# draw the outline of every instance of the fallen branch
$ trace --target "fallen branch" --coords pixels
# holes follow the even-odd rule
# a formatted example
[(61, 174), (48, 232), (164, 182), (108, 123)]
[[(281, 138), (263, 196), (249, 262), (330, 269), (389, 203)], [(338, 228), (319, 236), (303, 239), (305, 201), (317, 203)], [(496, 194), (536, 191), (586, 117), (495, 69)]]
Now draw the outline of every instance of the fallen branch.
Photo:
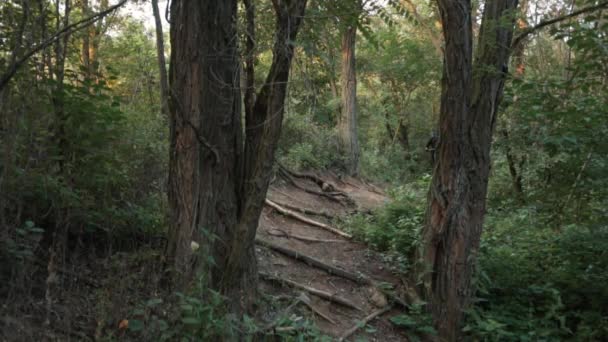
[(318, 315), (327, 321), (335, 325), (338, 324), (330, 317), (326, 315), (314, 306), (312, 304), (309, 297), (307, 296), (303, 293), (300, 293), (302, 294), (298, 297), (302, 303), (306, 305), (312, 312)]
[(264, 201), (267, 205), (273, 208), (282, 214), (293, 218), (308, 224), (327, 230), (336, 234), (350, 239), (352, 236), (335, 228), (321, 222), (316, 221), (301, 215), (283, 207), (267, 199)]
[(256, 238), (255, 242), (260, 245), (305, 263), (309, 265), (325, 271), (330, 274), (336, 275), (346, 279), (348, 279), (358, 284), (368, 284), (368, 281), (362, 277), (338, 267), (333, 266), (313, 257), (272, 243), (258, 238)]
[(362, 274), (356, 274), (335, 266), (326, 263), (313, 257), (288, 248), (283, 247), (261, 239), (256, 238), (255, 242), (260, 245), (307, 264), (310, 266), (320, 269), (330, 274), (338, 276), (352, 281), (358, 284), (371, 286), (377, 289), (394, 302), (406, 309), (410, 309), (407, 303), (392, 292), (383, 288), (372, 279)]
[[(275, 236), (285, 237), (288, 238), (292, 238), (303, 241), (307, 242), (311, 242), (334, 243), (340, 243), (345, 242), (345, 240), (331, 239), (320, 239), (303, 236), (295, 234), (291, 234), (279, 229), (274, 229), (268, 232), (268, 234)], [(273, 231), (277, 231), (279, 233), (273, 233)]]
[(379, 316), (387, 312), (391, 309), (390, 305), (379, 310), (374, 312), (367, 316), (360, 322), (359, 322), (351, 328), (343, 333), (339, 338), (338, 341), (344, 341), (344, 340), (352, 335), (359, 329), (366, 326), (367, 324)]
[(259, 275), (264, 279), (288, 285), (298, 289), (303, 290), (309, 293), (329, 301), (351, 308), (360, 311), (364, 311), (359, 307), (350, 301), (346, 299), (324, 291), (307, 286), (291, 280), (285, 278), (281, 278), (270, 274), (260, 272)]
[(306, 208), (302, 208), (297, 206), (286, 203), (280, 202), (275, 200), (271, 200), (275, 203), (285, 208), (299, 212), (303, 214), (309, 215), (322, 216), (330, 220), (334, 218), (334, 216), (324, 211), (322, 212)]

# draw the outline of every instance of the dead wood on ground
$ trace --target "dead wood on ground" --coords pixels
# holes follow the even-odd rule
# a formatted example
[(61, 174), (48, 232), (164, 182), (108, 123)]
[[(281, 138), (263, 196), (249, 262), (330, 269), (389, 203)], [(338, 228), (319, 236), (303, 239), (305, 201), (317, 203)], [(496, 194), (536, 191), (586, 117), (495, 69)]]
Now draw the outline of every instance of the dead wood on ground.
[(277, 282), (283, 284), (285, 284), (298, 289), (303, 290), (309, 293), (329, 301), (360, 311), (364, 311), (360, 307), (350, 301), (346, 299), (331, 293), (310, 287), (299, 283), (289, 279), (283, 278), (269, 274), (260, 272), (260, 277), (266, 280)]
[(347, 338), (354, 334), (359, 329), (364, 327), (370, 322), (377, 317), (387, 312), (391, 309), (390, 305), (374, 312), (367, 316), (361, 321), (356, 324), (351, 328), (343, 333), (338, 340), (339, 341), (343, 341)]
[(291, 210), (285, 208), (275, 203), (270, 200), (266, 199), (264, 203), (276, 210), (282, 214), (293, 218), (305, 223), (327, 230), (333, 233), (349, 239), (353, 237), (352, 236), (338, 229), (318, 221), (316, 221), (301, 215)]

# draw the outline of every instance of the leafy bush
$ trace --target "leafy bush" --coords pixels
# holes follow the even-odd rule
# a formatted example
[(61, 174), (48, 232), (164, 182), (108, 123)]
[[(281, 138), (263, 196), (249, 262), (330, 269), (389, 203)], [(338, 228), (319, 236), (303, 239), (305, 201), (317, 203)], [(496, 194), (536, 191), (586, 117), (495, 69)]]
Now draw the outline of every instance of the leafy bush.
[(311, 169), (315, 169), (319, 170), (328, 168), (339, 163), (337, 145), (335, 136), (332, 131), (314, 122), (309, 115), (302, 115), (291, 113), (286, 117), (281, 134), (281, 138), (279, 144), (279, 158), (285, 165), (294, 170)]
[(490, 340), (535, 341), (539, 339), (552, 340), (604, 340), (608, 338), (608, 291), (605, 285), (608, 278), (608, 226), (588, 227), (584, 225), (569, 225), (561, 231), (552, 229), (543, 222), (544, 218), (534, 208), (523, 208), (509, 214), (493, 212), (488, 217), (487, 229), (481, 245), (477, 283), (478, 292), (476, 304), (468, 316), (468, 323), (465, 329), (472, 337)]
[(370, 215), (362, 213), (347, 218), (342, 224), (346, 230), (350, 230), (355, 237), (365, 242), (380, 251), (387, 252), (387, 256), (400, 264), (400, 268), (405, 271), (410, 267), (414, 252), (420, 241), (420, 232), (423, 224), (425, 207), (425, 202), (421, 199), (427, 190), (430, 178), (427, 174), (416, 182), (396, 188), (389, 193), (393, 200)]

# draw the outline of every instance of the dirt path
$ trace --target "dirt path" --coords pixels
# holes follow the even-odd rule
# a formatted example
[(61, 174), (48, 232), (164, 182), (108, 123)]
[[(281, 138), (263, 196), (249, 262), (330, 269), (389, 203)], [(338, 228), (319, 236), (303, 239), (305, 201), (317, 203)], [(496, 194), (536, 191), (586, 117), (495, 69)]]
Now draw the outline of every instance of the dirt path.
[[(386, 307), (388, 299), (377, 288), (365, 282), (354, 281), (332, 274), (262, 245), (258, 244), (257, 253), (260, 272), (326, 292), (334, 296), (341, 297), (360, 309), (351, 308), (307, 293), (311, 306), (318, 312), (313, 314), (315, 323), (323, 333), (336, 337), (340, 337), (367, 316)], [(331, 232), (282, 214), (267, 205), (260, 219), (257, 239), (315, 258), (327, 264), (371, 280), (375, 283), (390, 283), (397, 295), (401, 290), (401, 280), (391, 273), (378, 254), (370, 250), (367, 246)], [(297, 213), (308, 218), (328, 224), (332, 224), (326, 216), (338, 217), (347, 215), (355, 210), (364, 211), (378, 207), (387, 201), (387, 197), (376, 188), (359, 180), (350, 178), (341, 180), (331, 174), (324, 174), (322, 179), (333, 187), (324, 191), (333, 193), (344, 192), (352, 201), (347, 205), (344, 200), (340, 202), (311, 192), (321, 191), (320, 185), (309, 179), (292, 177), (291, 181), (272, 186), (266, 198), (285, 207), (305, 209), (309, 214)], [(404, 334), (391, 324), (388, 319), (402, 310), (397, 305), (390, 310), (369, 323), (366, 327), (359, 329), (346, 340), (354, 341), (362, 336), (369, 341), (406, 341)], [(265, 293), (280, 294), (289, 294), (296, 298), (302, 290), (287, 284), (265, 279), (260, 286)], [(323, 213), (329, 215), (312, 215), (312, 211)]]

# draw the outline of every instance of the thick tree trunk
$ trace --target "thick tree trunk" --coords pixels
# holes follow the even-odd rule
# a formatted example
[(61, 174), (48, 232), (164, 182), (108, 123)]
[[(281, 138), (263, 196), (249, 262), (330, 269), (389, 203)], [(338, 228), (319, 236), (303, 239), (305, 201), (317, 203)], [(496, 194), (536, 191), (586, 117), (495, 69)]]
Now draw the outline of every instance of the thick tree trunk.
[(474, 290), (471, 285), (485, 212), (488, 178), (490, 167), (490, 148), (497, 108), (502, 92), (509, 55), (513, 28), (512, 17), (505, 25), (504, 20), (517, 7), (517, 0), (495, 0), (486, 2), (481, 28), (475, 70), (472, 62), (472, 38), (471, 5), (470, 0), (438, 0), (443, 25), (445, 42), (444, 72), (443, 76), (440, 121), (440, 135), (437, 158), (430, 190), (426, 224), (423, 233), (423, 247), (421, 256), (428, 268), (423, 275), (425, 296), (441, 340), (454, 341), (459, 338), (463, 312), (467, 309)]
[(341, 97), (341, 112), (338, 122), (338, 132), (341, 150), (346, 162), (346, 171), (351, 175), (357, 175), (359, 171), (359, 158), (360, 154), (359, 147), (357, 129), (356, 84), (355, 43), (356, 45), (356, 26), (354, 25), (344, 30), (342, 41), (342, 63), (341, 84), (342, 88)]
[(254, 238), (267, 190), (282, 122), (284, 102), (296, 35), (304, 14), (305, 0), (273, 0), (277, 18), (277, 29), (270, 72), (252, 108), (246, 110), (246, 140), (244, 146), (242, 139), (239, 64), (236, 37), (237, 0), (172, 2), (171, 48), (170, 89), (171, 135), (169, 187), (169, 199), (172, 216), (167, 251), (167, 260), (173, 283), (182, 288), (188, 286), (193, 277), (205, 280), (205, 285), (222, 293), (229, 299), (230, 310), (237, 314), (248, 311), (255, 300), (257, 269), (254, 248)]
[(167, 117), (169, 117), (169, 108), (168, 104), (169, 94), (169, 86), (167, 77), (166, 62), (164, 52), (164, 38), (161, 18), (158, 6), (158, 0), (152, 0), (152, 7), (155, 20), (156, 37), (157, 57), (159, 68), (160, 93), (161, 101), (161, 112)]
[[(171, 26), (171, 63), (170, 72), (171, 92), (170, 109), (171, 131), (169, 185), (169, 199), (171, 214), (168, 246), (166, 252), (173, 272), (172, 281), (179, 287), (186, 287), (196, 271), (201, 271), (206, 282), (211, 286), (218, 283), (221, 276), (221, 268), (225, 263), (227, 252), (213, 246), (229, 244), (228, 236), (237, 224), (240, 170), (241, 130), (238, 84), (237, 42), (232, 38), (236, 35), (236, 0), (216, 0), (207, 2), (189, 1), (173, 1), (171, 5), (172, 21), (177, 24)], [(209, 256), (215, 258), (215, 267), (206, 260)], [(193, 247), (193, 242), (200, 246), (200, 253)]]
[(294, 52), (294, 44), (298, 31), (304, 15), (307, 0), (272, 0), (273, 5), (276, 15), (276, 25), (275, 40), (273, 48), (273, 60), (264, 84), (255, 98), (255, 103), (252, 108), (246, 109), (246, 133), (242, 182), (240, 190), (242, 195), (239, 204), (239, 222), (232, 240), (228, 263), (224, 271), (225, 279), (223, 284), (224, 288), (237, 288), (238, 279), (248, 275), (251, 279), (256, 277), (254, 245), (255, 235), (269, 184), (276, 151), (282, 125), (289, 73)]

